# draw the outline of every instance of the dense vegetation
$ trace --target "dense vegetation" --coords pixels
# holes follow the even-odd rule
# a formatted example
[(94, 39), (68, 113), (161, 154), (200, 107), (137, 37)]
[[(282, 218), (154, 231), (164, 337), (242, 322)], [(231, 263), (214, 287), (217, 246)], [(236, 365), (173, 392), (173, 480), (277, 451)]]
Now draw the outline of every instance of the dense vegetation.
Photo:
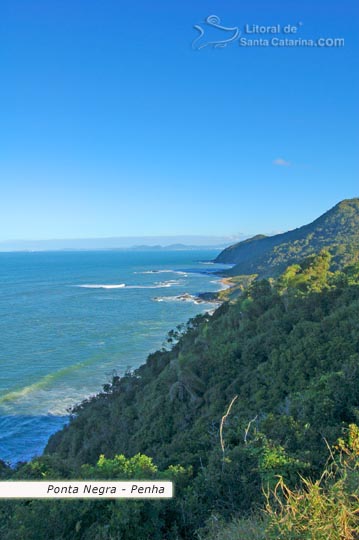
[(348, 427), (347, 440), (339, 439), (338, 443), (330, 453), (330, 460), (320, 477), (316, 480), (304, 479), (300, 488), (291, 490), (281, 476), (273, 490), (266, 493), (266, 506), (265, 511), (258, 515), (247, 518), (235, 519), (227, 524), (217, 520), (213, 520), (208, 524), (208, 528), (198, 537), (208, 540), (356, 540), (359, 536), (359, 428), (353, 424)]
[(357, 261), (359, 256), (359, 198), (342, 201), (329, 211), (310, 224), (288, 232), (272, 236), (258, 235), (252, 238), (236, 244), (225, 249), (217, 258), (216, 262), (236, 264), (233, 269), (226, 271), (229, 276), (258, 274), (261, 278), (280, 274), (289, 265), (297, 262), (301, 262), (304, 258), (325, 248), (330, 250), (334, 269), (339, 269), (343, 266)]
[[(356, 531), (358, 516), (354, 509), (357, 499), (356, 464), (351, 474), (340, 457), (337, 474), (327, 479), (322, 492), (315, 482), (320, 478), (332, 447), (350, 425), (359, 422), (359, 263), (334, 272), (330, 252), (322, 251), (299, 264), (292, 265), (277, 279), (254, 281), (236, 302), (223, 304), (212, 316), (202, 315), (168, 334), (168, 347), (149, 356), (145, 365), (104, 386), (102, 393), (85, 401), (74, 410), (71, 424), (50, 439), (45, 455), (12, 471), (3, 464), (0, 473), (4, 478), (170, 478), (176, 482), (176, 498), (171, 501), (22, 501), (1, 503), (0, 537), (6, 540), (122, 539), (126, 540), (215, 538), (219, 540), (232, 539), (306, 538), (304, 526), (314, 531), (316, 503), (328, 504), (326, 516), (335, 515), (330, 509), (340, 497), (348, 517), (348, 531)], [(313, 519), (290, 525), (289, 516), (300, 516), (301, 503), (303, 508), (314, 507)], [(358, 444), (354, 442), (352, 425), (348, 445), (341, 441), (341, 452), (350, 450), (351, 459), (357, 459)], [(258, 519), (255, 514), (267, 504), (267, 513)], [(306, 493), (324, 498), (307, 501)], [(310, 479), (305, 487), (302, 477)], [(267, 489), (273, 494), (266, 499)], [(282, 480), (278, 488), (278, 474)]]

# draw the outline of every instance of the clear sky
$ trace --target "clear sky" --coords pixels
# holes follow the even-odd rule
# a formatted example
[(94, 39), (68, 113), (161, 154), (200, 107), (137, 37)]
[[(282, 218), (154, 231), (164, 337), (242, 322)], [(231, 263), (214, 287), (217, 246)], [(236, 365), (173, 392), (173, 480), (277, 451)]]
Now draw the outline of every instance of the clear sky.
[[(197, 1), (49, 0), (0, 0), (1, 113), (0, 118), (0, 240), (23, 238), (27, 239), (190, 234), (203, 235), (230, 235), (280, 231), (308, 223), (342, 199), (358, 196), (359, 17), (357, 0), (305, 0)], [(298, 38), (345, 38), (345, 47), (242, 47), (236, 41), (223, 48), (206, 47), (194, 51), (190, 44), (199, 34), (193, 25), (203, 25), (206, 16), (216, 14), (224, 26), (244, 29), (244, 25), (299, 25)], [(222, 38), (230, 34), (218, 30)]]

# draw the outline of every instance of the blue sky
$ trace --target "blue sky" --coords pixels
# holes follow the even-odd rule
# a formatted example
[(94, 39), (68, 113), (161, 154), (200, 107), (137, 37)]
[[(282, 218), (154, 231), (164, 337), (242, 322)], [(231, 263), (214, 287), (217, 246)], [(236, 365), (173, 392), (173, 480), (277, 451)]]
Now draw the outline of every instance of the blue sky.
[[(161, 235), (230, 235), (280, 231), (306, 224), (344, 198), (358, 196), (358, 9), (354, 0), (305, 1), (197, 1), (193, 2), (98, 0), (3, 0), (0, 4), (1, 121), (0, 134), (0, 240)], [(195, 51), (190, 46), (197, 33), (193, 26), (212, 14), (220, 16), (223, 26), (243, 28), (244, 24), (279, 25), (300, 25), (297, 37), (317, 39), (322, 37), (345, 38), (344, 48), (241, 47), (235, 42), (220, 50), (208, 47)]]

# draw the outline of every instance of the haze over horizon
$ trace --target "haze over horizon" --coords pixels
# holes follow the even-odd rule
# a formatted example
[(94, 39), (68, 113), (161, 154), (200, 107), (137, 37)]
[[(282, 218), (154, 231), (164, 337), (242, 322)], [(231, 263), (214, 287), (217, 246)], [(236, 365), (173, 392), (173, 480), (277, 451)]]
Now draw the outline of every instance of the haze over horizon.
[(157, 248), (175, 248), (186, 247), (213, 248), (221, 248), (249, 237), (245, 235), (240, 235), (229, 237), (198, 236), (194, 235), (176, 235), (174, 236), (149, 236), (86, 238), (40, 239), (17, 239), (0, 241), (0, 252), (17, 251), (36, 251), (61, 250), (122, 249), (135, 249), (140, 247)]

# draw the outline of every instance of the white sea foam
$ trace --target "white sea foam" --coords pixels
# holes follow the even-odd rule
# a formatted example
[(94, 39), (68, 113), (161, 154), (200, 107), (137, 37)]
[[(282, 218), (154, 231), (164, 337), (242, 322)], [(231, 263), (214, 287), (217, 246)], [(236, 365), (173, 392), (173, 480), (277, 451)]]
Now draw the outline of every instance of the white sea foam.
[(97, 289), (152, 289), (172, 287), (172, 286), (179, 285), (181, 282), (177, 280), (166, 280), (168, 281), (158, 282), (152, 285), (127, 285), (123, 283), (121, 284), (87, 284), (75, 285), (80, 288)]
[(154, 297), (153, 300), (157, 302), (191, 302), (195, 304), (199, 304), (204, 303), (204, 301), (197, 297), (188, 293), (185, 293), (180, 295), (174, 296), (166, 296)]
[(86, 284), (76, 285), (81, 288), (98, 289), (117, 289), (124, 288), (127, 286), (124, 283), (120, 284)]
[(214, 280), (210, 281), (210, 283), (218, 285), (221, 287), (221, 290), (225, 290), (231, 287), (231, 285), (227, 283), (225, 283), (220, 279), (216, 280)]
[[(12, 284), (3, 284), (0, 305), (1, 314), (7, 318), (1, 341), (4, 360), (2, 368), (5, 376), (0, 388), (0, 427), (1, 449), (0, 458), (14, 462), (27, 459), (41, 452), (49, 435), (61, 427), (68, 414), (68, 408), (101, 390), (101, 385), (110, 380), (115, 368), (121, 376), (130, 364), (132, 369), (139, 365), (150, 351), (160, 347), (165, 333), (172, 327), (197, 313), (214, 309), (214, 303), (200, 303), (196, 297), (179, 298), (180, 293), (207, 290), (209, 280), (217, 278), (208, 274), (216, 267), (203, 266), (193, 259), (194, 253), (188, 253), (187, 263), (180, 257), (175, 260), (173, 252), (158, 259), (149, 256), (117, 252), (88, 252), (84, 266), (84, 254), (65, 254), (51, 256), (56, 264), (50, 271), (45, 264), (39, 268), (37, 259), (24, 254), (24, 261), (15, 268), (9, 263), (9, 271), (13, 271)], [(61, 299), (62, 308), (55, 322), (48, 314), (52, 298)], [(13, 297), (27, 301), (24, 309), (8, 309)], [(68, 256), (72, 259), (65, 276), (62, 262), (69, 263)], [(13, 331), (13, 321), (17, 324), (18, 332)], [(133, 275), (141, 269), (146, 275)], [(38, 291), (38, 283), (47, 285)], [(25, 346), (31, 337), (32, 347)], [(158, 303), (153, 301), (154, 296), (159, 296)], [(210, 289), (220, 288), (211, 284)], [(136, 305), (138, 298), (142, 302)]]
[(169, 273), (173, 274), (180, 275), (187, 277), (188, 273), (183, 271), (170, 270), (166, 269), (164, 270), (153, 270), (133, 272), (136, 274), (143, 274), (141, 275), (150, 274), (156, 274)]
[(166, 288), (178, 285), (182, 284), (181, 283), (181, 282), (177, 280), (167, 280), (169, 281), (158, 282), (153, 285), (130, 285), (126, 286), (126, 288), (131, 289), (151, 289)]

